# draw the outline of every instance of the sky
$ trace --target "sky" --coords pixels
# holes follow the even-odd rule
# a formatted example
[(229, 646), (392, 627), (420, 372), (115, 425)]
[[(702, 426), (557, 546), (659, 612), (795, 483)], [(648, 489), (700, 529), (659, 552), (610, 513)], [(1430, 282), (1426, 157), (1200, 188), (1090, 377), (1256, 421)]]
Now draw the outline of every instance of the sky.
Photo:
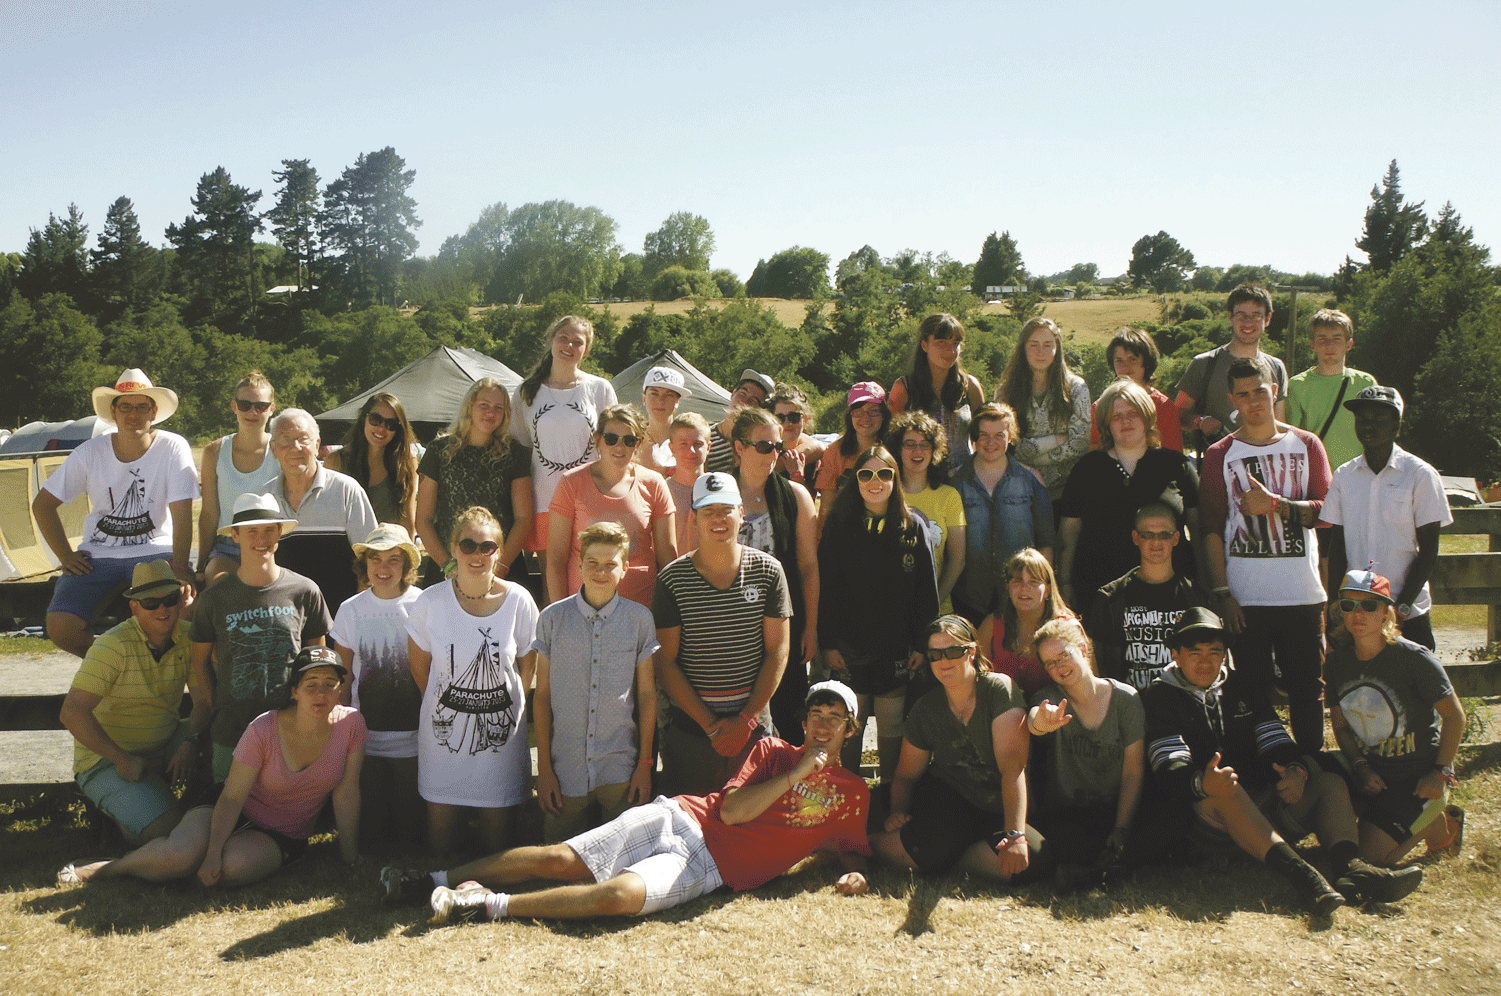
[(1248, 6), (1193, 3), (652, 3), (205, 3), (0, 0), (0, 252), (23, 251), (29, 232), (76, 202), (95, 236), (116, 197), (132, 198), (147, 240), (162, 246), (166, 226), (186, 218), (199, 177), (221, 165), (270, 207), (281, 159), (310, 159), (326, 185), (361, 154), (393, 146), (415, 173), (421, 255), (432, 255), (490, 205), (561, 199), (598, 207), (617, 221), (622, 251), (632, 251), (675, 210), (704, 215), (717, 238), (712, 264), (748, 277), (758, 260), (797, 244), (841, 258), (869, 243), (886, 257), (910, 248), (973, 262), (990, 231), (1010, 231), (1034, 275), (1093, 261), (1106, 276), (1125, 272), (1136, 239), (1165, 229), (1206, 265), (1269, 264), (1287, 272), (1333, 272), (1354, 249), (1372, 187), (1396, 158), (1405, 195), (1433, 212), (1450, 200), (1486, 246), (1501, 240), (1500, 2), (1272, 2)]

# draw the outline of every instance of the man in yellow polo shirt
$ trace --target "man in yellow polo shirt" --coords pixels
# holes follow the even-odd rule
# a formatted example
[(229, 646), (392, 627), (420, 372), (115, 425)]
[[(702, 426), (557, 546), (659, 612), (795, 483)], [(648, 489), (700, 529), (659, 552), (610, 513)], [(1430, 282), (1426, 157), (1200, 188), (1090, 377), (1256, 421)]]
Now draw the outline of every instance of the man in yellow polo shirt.
[(169, 783), (188, 779), (197, 755), (193, 745), (208, 723), (208, 709), (196, 706), (191, 720), (180, 720), (180, 706), (185, 686), (191, 681), (189, 624), (179, 619), (184, 591), (168, 562), (160, 559), (135, 566), (131, 586), (125, 592), (133, 616), (104, 633), (90, 647), (63, 703), (59, 718), (76, 739), (74, 772), (82, 793), (118, 824), (129, 842), (136, 844), (169, 834), (182, 815)]

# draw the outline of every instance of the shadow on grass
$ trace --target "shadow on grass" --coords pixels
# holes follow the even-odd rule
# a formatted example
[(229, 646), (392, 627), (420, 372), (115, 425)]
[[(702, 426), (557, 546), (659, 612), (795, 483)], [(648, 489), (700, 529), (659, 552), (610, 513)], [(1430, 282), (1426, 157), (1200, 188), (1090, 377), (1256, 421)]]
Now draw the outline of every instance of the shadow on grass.
[(1501, 768), (1501, 742), (1466, 747), (1461, 748), (1457, 773), (1461, 779)]

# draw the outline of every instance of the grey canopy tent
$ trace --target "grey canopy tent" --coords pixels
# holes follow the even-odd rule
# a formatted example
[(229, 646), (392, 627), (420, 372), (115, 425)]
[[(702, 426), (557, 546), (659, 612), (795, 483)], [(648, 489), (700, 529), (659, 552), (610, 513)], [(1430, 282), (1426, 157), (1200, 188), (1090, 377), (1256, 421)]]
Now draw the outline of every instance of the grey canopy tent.
[(336, 407), (316, 416), (326, 443), (333, 443), (341, 440), (358, 415), (360, 408), (373, 393), (389, 393), (399, 398), (420, 441), (428, 443), (452, 422), (467, 391), (476, 380), (486, 377), (498, 380), (510, 394), (521, 383), (522, 377), (501, 362), (472, 349), (441, 346), (406, 366), (386, 380), (358, 394)]
[(722, 421), (730, 403), (730, 393), (705, 375), (672, 349), (667, 349), (632, 364), (611, 378), (619, 402), (640, 406), (645, 378), (651, 367), (662, 366), (674, 368), (682, 373), (686, 386), (693, 394), (682, 400), (678, 411), (696, 411), (712, 424)]

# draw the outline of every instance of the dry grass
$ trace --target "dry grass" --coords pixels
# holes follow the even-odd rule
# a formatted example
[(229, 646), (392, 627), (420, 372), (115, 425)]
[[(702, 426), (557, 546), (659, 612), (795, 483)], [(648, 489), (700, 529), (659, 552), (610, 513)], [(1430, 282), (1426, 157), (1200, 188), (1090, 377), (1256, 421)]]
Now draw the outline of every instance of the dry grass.
[(1495, 992), (1501, 937), (1501, 900), (1498, 895), (1501, 744), (1488, 744), (1461, 753), (1461, 801), (1470, 809), (1466, 846), (1460, 858), (1426, 862), (1426, 884), (1401, 906), (1338, 912), (1331, 925), (1312, 924), (1294, 912), (1288, 888), (1259, 865), (1244, 864), (1179, 872), (1148, 871), (1121, 886), (1057, 900), (1043, 887), (1008, 892), (954, 878), (923, 880), (884, 867), (873, 872), (874, 895), (846, 900), (831, 893), (832, 872), (813, 872), (776, 881), (749, 894), (721, 893), (645, 920), (566, 924), (524, 922), (432, 929), (418, 910), (379, 907), (372, 869), (353, 879), (342, 870), (331, 844), (317, 845), (297, 870), (242, 890), (208, 892), (190, 884), (159, 886), (114, 882), (58, 892), (51, 884), (57, 866), (87, 853), (82, 832), (40, 806), (11, 815), (23, 819), (4, 830), (0, 904), (0, 993), (151, 993), (307, 991), (312, 984), (370, 992), (642, 993), (991, 992), (1019, 983), (1036, 992), (1237, 996), (1265, 992)]
[[(1459, 628), (1484, 630), (1487, 626), (1487, 607), (1483, 605), (1435, 605), (1432, 610), (1432, 619), (1436, 628)], [(1489, 548), (1488, 537), (1480, 535), (1441, 535), (1440, 540), (1440, 552), (1449, 554), (1486, 552)]]
[[(1043, 313), (1058, 323), (1065, 333), (1074, 332), (1076, 342), (1107, 344), (1117, 328), (1132, 322), (1161, 320), (1161, 299), (1148, 296), (1127, 298), (1104, 298), (1097, 300), (1076, 300), (1048, 302)], [(1006, 307), (1002, 302), (984, 306), (985, 313), (1006, 313)]]
[[(654, 307), (657, 314), (683, 314), (693, 310), (696, 305), (691, 298), (667, 302), (640, 301), (592, 305), (595, 309), (611, 312), (624, 322), (634, 315)], [(809, 301), (774, 298), (756, 298), (756, 303), (772, 309), (779, 321), (791, 328), (798, 328), (804, 320)], [(731, 299), (711, 299), (705, 302), (709, 308), (720, 308)], [(833, 301), (824, 302), (825, 307), (832, 310)]]

